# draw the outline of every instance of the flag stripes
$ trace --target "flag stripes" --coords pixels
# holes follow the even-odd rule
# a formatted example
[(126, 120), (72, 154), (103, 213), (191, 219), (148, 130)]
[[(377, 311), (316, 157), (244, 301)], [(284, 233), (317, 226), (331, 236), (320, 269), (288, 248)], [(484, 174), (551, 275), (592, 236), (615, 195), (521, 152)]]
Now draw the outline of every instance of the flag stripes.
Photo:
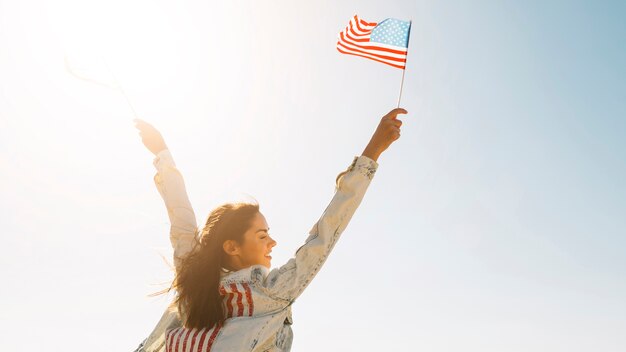
[(221, 325), (217, 325), (210, 329), (202, 328), (204, 329), (189, 329), (181, 327), (168, 331), (166, 341), (166, 352), (210, 352), (214, 344), (215, 340), (221, 329)]
[(244, 283), (232, 283), (226, 286), (220, 285), (219, 290), (220, 294), (224, 297), (226, 312), (226, 318), (245, 316), (252, 316), (254, 311), (254, 303), (252, 297), (252, 290), (248, 283), (242, 282)]
[(252, 294), (250, 286), (246, 283), (245, 282), (242, 284), (245, 290), (246, 298), (248, 305), (247, 304), (248, 310), (248, 316), (252, 316), (253, 314), (254, 308), (254, 304), (252, 298)]
[[(168, 331), (166, 337), (166, 352), (209, 352), (211, 349), (219, 333), (221, 326), (216, 326), (210, 329), (189, 329), (182, 327), (174, 329)], [(222, 297), (226, 315), (226, 319), (234, 317), (253, 316), (254, 310), (254, 303), (252, 297), (252, 290), (249, 284), (245, 282), (239, 282), (219, 286), (219, 292)]]
[(350, 21), (345, 30), (339, 33), (338, 40), (336, 48), (340, 53), (359, 56), (383, 63), (398, 68), (404, 69), (406, 65), (406, 61), (408, 48), (401, 47), (394, 45), (371, 41), (372, 32), (379, 23), (372, 23), (362, 20), (356, 14)]
[(243, 306), (243, 294), (239, 291), (236, 283), (232, 283), (230, 286), (234, 293), (235, 292), (237, 295), (237, 308), (238, 308), (237, 312), (237, 316), (242, 316), (244, 307)]

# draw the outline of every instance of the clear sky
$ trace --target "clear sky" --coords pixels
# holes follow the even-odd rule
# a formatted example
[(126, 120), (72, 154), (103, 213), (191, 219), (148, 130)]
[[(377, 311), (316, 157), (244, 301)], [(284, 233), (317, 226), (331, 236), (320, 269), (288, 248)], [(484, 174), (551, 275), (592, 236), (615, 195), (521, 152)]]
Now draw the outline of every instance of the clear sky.
[[(324, 267), (293, 307), (294, 351), (626, 351), (626, 64), (626, 3), (618, 1), (254, 1), (0, 0), (0, 252), (1, 351), (32, 351), (34, 343), (51, 351), (131, 351), (151, 331), (171, 297), (149, 298), (173, 277), (160, 255), (170, 257), (167, 214), (153, 182), (152, 156), (142, 145), (132, 124), (133, 115), (119, 91), (111, 88), (113, 71), (140, 116), (160, 128), (183, 174), (200, 224), (212, 208), (224, 202), (255, 197), (279, 245), (273, 249), (274, 267), (289, 260), (332, 198), (335, 178), (364, 148), (382, 116), (396, 106), (402, 71), (367, 59), (338, 54), (335, 39), (354, 14), (374, 23), (390, 17), (413, 21), (402, 104), (410, 113), (403, 117), (402, 136), (379, 160), (380, 167), (362, 203)], [(70, 67), (89, 82), (68, 74), (66, 66)]]

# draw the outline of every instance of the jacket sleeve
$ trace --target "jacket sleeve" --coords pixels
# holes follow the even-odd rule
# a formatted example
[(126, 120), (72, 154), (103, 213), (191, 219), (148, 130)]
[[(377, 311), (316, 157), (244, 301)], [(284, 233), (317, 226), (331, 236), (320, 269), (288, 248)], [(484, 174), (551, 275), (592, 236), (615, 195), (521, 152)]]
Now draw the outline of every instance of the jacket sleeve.
[(341, 234), (345, 229), (362, 200), (369, 185), (378, 167), (377, 162), (365, 156), (355, 156), (353, 161), (346, 171), (339, 174), (336, 183), (335, 194), (319, 220), (314, 224), (304, 244), (296, 251), (295, 256), (282, 266), (269, 272), (265, 280), (265, 285), (270, 295), (276, 298), (293, 301), (301, 294), (318, 272)]
[(180, 266), (181, 259), (190, 252), (196, 240), (197, 228), (196, 218), (188, 197), (182, 175), (177, 168), (169, 150), (166, 149), (157, 154), (153, 162), (157, 172), (154, 177), (155, 184), (166, 206), (170, 222), (170, 241), (174, 251), (174, 263), (177, 271)]

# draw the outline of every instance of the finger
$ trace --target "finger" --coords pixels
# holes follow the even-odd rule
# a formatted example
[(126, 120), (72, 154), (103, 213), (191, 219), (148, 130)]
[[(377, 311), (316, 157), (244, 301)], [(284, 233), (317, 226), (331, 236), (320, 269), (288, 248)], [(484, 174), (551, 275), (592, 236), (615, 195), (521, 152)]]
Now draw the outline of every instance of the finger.
[(142, 127), (143, 128), (148, 127), (152, 127), (152, 125), (145, 121), (137, 118), (138, 119), (134, 119), (135, 122), (138, 127)]
[(144, 121), (140, 120), (137, 119), (135, 122), (135, 127), (138, 129), (142, 130), (146, 129), (147, 125), (148, 124)]
[(400, 114), (406, 114), (408, 113), (407, 110), (406, 110), (402, 108), (398, 108), (391, 110), (388, 114), (388, 116), (392, 119), (396, 119), (397, 115)]
[(139, 122), (135, 127), (141, 131), (145, 133), (151, 133), (156, 130), (155, 129), (153, 126), (148, 123), (141, 121), (143, 122)]
[(133, 119), (133, 121), (137, 127), (137, 125), (145, 124), (146, 122), (138, 118), (134, 118), (136, 119)]
[(398, 126), (398, 127), (402, 125), (403, 121), (400, 120), (396, 118), (388, 118), (386, 122), (387, 123), (394, 126)]

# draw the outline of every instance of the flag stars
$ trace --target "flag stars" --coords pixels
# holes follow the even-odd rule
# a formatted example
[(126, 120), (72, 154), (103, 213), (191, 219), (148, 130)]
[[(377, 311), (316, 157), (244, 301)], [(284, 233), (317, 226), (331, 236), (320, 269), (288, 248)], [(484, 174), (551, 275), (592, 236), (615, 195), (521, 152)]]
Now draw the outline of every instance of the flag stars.
[(392, 19), (386, 19), (372, 30), (371, 41), (402, 47), (408, 47), (408, 34), (410, 26), (408, 22)]

